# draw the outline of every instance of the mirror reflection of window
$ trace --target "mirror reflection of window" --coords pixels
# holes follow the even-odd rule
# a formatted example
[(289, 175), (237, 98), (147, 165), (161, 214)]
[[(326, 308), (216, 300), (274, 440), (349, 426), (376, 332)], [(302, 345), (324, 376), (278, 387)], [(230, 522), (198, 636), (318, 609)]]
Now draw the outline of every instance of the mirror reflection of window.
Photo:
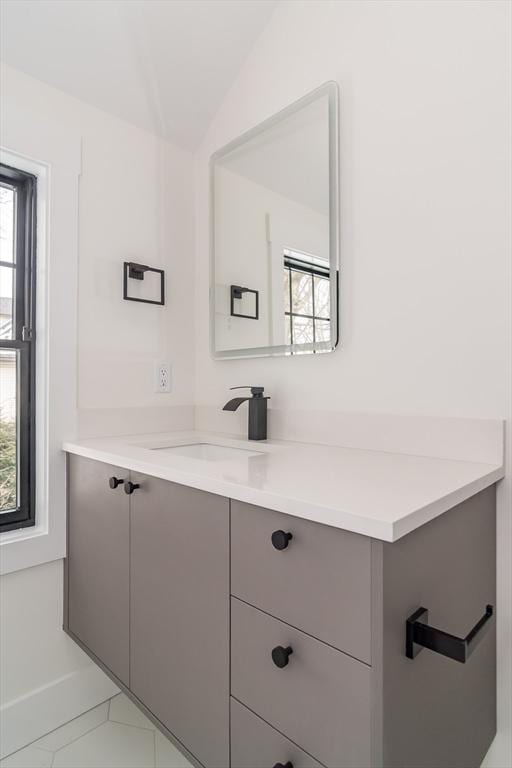
[(329, 265), (326, 260), (316, 256), (295, 250), (284, 249), (284, 315), (286, 344), (292, 345), (303, 344), (312, 344), (330, 341), (330, 284)]

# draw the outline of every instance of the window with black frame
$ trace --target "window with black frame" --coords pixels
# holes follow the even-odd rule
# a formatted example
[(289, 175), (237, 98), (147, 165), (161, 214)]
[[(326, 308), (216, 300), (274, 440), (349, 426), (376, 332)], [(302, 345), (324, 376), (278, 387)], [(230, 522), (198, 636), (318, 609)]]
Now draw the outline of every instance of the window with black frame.
[(36, 220), (36, 177), (0, 163), (0, 530), (12, 530), (33, 525), (35, 521), (35, 401), (35, 242)]
[(299, 344), (311, 344), (330, 341), (330, 276), (328, 263), (318, 257), (297, 251), (284, 250), (284, 295), (285, 317), (285, 343), (290, 345)]

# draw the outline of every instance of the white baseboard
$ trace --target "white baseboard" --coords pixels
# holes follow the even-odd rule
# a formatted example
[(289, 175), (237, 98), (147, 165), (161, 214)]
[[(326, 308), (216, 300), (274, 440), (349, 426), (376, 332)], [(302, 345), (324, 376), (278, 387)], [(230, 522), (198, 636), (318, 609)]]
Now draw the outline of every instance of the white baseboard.
[(0, 759), (31, 743), (118, 693), (120, 689), (92, 662), (86, 666), (22, 697), (7, 703), (0, 710)]

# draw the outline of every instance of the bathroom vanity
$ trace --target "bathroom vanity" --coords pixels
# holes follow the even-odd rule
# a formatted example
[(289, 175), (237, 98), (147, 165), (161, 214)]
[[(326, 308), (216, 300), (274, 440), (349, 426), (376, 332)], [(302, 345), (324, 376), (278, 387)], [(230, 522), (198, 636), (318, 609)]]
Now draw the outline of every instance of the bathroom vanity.
[(479, 766), (495, 733), (495, 483), (503, 474), (499, 466), (366, 451), (273, 442), (255, 448), (242, 440), (208, 440), (195, 434), (156, 440), (101, 439), (68, 444), (68, 554), (66, 562), (65, 629), (196, 765), (208, 768), (298, 768), (461, 767)]

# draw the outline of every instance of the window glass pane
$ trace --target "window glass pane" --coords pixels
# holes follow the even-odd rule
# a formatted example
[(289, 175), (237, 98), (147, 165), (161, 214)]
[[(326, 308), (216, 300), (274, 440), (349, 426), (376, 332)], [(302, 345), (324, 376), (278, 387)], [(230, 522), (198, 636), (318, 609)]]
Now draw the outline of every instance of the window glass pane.
[(330, 283), (329, 279), (315, 276), (314, 281), (315, 309), (315, 316), (317, 317), (330, 318)]
[(0, 185), (0, 261), (9, 262), (14, 262), (14, 189)]
[(315, 334), (317, 342), (330, 342), (330, 322), (322, 320), (315, 320)]
[(305, 315), (312, 315), (313, 310), (312, 297), (312, 280), (311, 275), (292, 270), (291, 274), (292, 286), (292, 301), (293, 305), (292, 312)]
[(14, 277), (16, 272), (15, 268), (0, 266), (0, 339), (13, 339), (13, 313)]
[(16, 422), (17, 414), (16, 401), (17, 379), (17, 354), (15, 350), (0, 349), (0, 514), (15, 509), (17, 505), (17, 449)]
[(296, 344), (313, 343), (313, 320), (309, 318), (304, 318), (296, 316), (293, 316), (293, 343)]
[(285, 344), (289, 344), (288, 345), (292, 343), (291, 331), (291, 327), (292, 317), (289, 315), (285, 315), (284, 319), (285, 327)]
[(284, 311), (289, 313), (290, 309), (290, 293), (289, 289), (290, 281), (290, 273), (289, 269), (285, 268), (284, 271)]

